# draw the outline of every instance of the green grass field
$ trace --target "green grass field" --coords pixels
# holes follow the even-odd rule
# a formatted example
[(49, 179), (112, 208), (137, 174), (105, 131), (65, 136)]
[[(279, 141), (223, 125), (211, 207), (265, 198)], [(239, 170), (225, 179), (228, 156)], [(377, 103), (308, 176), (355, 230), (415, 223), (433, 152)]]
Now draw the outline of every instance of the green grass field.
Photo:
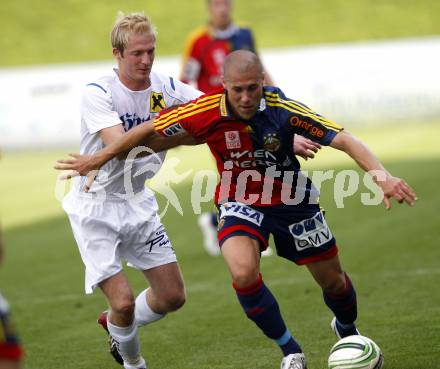
[[(440, 275), (439, 221), (440, 199), (437, 182), (440, 178), (440, 121), (431, 125), (418, 123), (402, 127), (384, 125), (372, 130), (355, 132), (368, 143), (394, 174), (405, 178), (416, 189), (419, 199), (415, 208), (395, 204), (389, 213), (381, 206), (361, 205), (359, 193), (345, 201), (345, 209), (335, 207), (332, 182), (324, 182), (322, 201), (341, 250), (340, 255), (357, 288), (359, 304), (359, 329), (378, 343), (385, 353), (385, 369), (440, 369), (440, 294), (438, 286)], [(25, 369), (115, 369), (119, 367), (108, 354), (105, 334), (95, 322), (98, 315), (106, 307), (101, 292), (85, 297), (83, 290), (83, 267), (67, 220), (55, 195), (63, 194), (68, 184), (56, 182), (57, 173), (51, 168), (56, 158), (66, 157), (66, 151), (4, 152), (0, 164), (0, 215), (6, 243), (6, 258), (0, 271), (0, 289), (12, 304), (15, 321), (26, 350)], [(282, 354), (244, 316), (232, 290), (229, 276), (222, 259), (209, 257), (202, 248), (202, 240), (190, 202), (191, 176), (185, 181), (173, 186), (183, 207), (183, 217), (172, 208), (163, 219), (178, 255), (187, 286), (187, 303), (180, 311), (141, 331), (143, 351), (152, 369), (278, 369)], [(159, 27), (158, 55), (177, 54), (183, 50), (183, 43), (189, 32), (206, 21), (205, 0), (169, 1), (127, 0), (92, 1), (7, 0), (0, 2), (0, 19), (2, 26), (0, 45), (5, 52), (0, 61), (0, 67), (112, 59), (108, 35), (117, 10), (132, 11), (145, 10)], [(275, 3), (261, 0), (236, 0), (234, 19), (253, 27), (259, 48), (436, 35), (440, 35), (440, 2), (432, 0), (411, 1), (407, 0), (356, 1), (328, 0), (288, 0)], [(332, 316), (322, 301), (319, 290), (305, 269), (275, 257), (262, 259), (262, 270), (266, 282), (278, 299), (287, 324), (302, 346), (309, 360), (309, 369), (325, 369), (329, 348), (337, 341), (328, 327)], [(190, 150), (180, 149), (170, 152), (169, 159), (180, 158), (178, 173), (214, 167), (205, 147)], [(325, 148), (315, 160), (305, 163), (305, 169), (353, 168), (352, 163), (341, 154)], [(127, 268), (136, 293), (145, 287), (145, 283), (138, 272)], [(159, 191), (169, 172), (163, 171), (156, 181)], [(159, 203), (164, 207), (165, 199), (159, 194)], [(212, 205), (206, 204), (202, 207), (209, 211)]]
[[(328, 213), (328, 219), (340, 247), (342, 261), (357, 287), (359, 304), (358, 326), (362, 333), (373, 338), (385, 352), (385, 369), (440, 368), (440, 325), (438, 281), (440, 277), (439, 220), (440, 196), (438, 190), (440, 149), (434, 139), (440, 134), (440, 125), (415, 124), (398, 130), (364, 131), (355, 132), (377, 152), (391, 172), (406, 179), (416, 189), (419, 199), (415, 208), (395, 204), (389, 213), (381, 206), (362, 206), (358, 194), (346, 200), (344, 209), (336, 208), (333, 198), (333, 184), (327, 181), (322, 190), (322, 202)], [(59, 152), (32, 153), (6, 153), (0, 165), (3, 180), (0, 186), (0, 199), (7, 251), (4, 265), (0, 272), (1, 289), (13, 306), (14, 316), (27, 352), (25, 369), (106, 369), (118, 367), (107, 353), (105, 334), (95, 323), (96, 316), (106, 307), (100, 291), (89, 297), (83, 294), (83, 267), (67, 221), (54, 197), (56, 173), (50, 168), (55, 159), (66, 154)], [(174, 187), (185, 211), (183, 217), (173, 210), (168, 211), (163, 219), (178, 255), (187, 285), (188, 300), (182, 310), (142, 330), (141, 337), (144, 352), (152, 369), (266, 369), (278, 367), (282, 356), (275, 345), (264, 338), (242, 312), (230, 285), (230, 278), (221, 258), (211, 258), (204, 252), (190, 201), (190, 180)], [(262, 269), (266, 282), (278, 299), (288, 326), (301, 343), (307, 355), (310, 369), (325, 369), (328, 351), (336, 340), (329, 328), (331, 315), (322, 301), (319, 290), (305, 269), (275, 257), (263, 258)], [(351, 163), (327, 150), (305, 166), (311, 169), (352, 168)], [(211, 167), (211, 161), (202, 146), (195, 157), (185, 150), (171, 153), (183, 158), (179, 172), (192, 168), (196, 161), (198, 169)], [(128, 269), (135, 291), (140, 291), (145, 285), (139, 273)], [(164, 205), (164, 198), (159, 196), (160, 203)]]
[[(2, 0), (0, 4), (0, 22), (2, 26), (2, 36), (0, 40), (0, 48), (6, 51), (0, 60), (0, 66), (8, 66), (100, 60), (112, 58), (109, 40), (109, 33), (118, 10), (129, 11), (144, 11), (151, 16), (159, 29), (158, 46), (158, 55), (178, 54), (182, 52), (185, 39), (194, 28), (207, 22), (205, 0), (169, 0), (165, 1), (151, 0), (110, 0), (106, 1), (68, 0), (59, 1), (55, 4), (50, 0), (42, 0), (35, 2), (28, 0)], [(325, 43), (436, 35), (440, 35), (440, 23), (437, 18), (440, 13), (440, 2), (433, 0), (412, 1), (408, 0), (358, 0), (349, 2), (342, 0), (288, 0), (275, 3), (263, 0), (235, 0), (235, 19), (254, 28), (259, 48)]]

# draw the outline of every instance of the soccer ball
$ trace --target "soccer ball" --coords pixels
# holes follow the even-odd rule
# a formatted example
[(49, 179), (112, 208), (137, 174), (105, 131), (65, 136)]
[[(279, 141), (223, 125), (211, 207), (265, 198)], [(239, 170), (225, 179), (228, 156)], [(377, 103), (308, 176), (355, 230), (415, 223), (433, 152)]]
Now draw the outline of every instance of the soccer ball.
[(381, 351), (377, 344), (370, 339), (366, 337), (358, 335), (351, 335), (340, 340), (331, 348), (328, 363), (328, 369), (381, 369), (383, 366), (383, 356)]

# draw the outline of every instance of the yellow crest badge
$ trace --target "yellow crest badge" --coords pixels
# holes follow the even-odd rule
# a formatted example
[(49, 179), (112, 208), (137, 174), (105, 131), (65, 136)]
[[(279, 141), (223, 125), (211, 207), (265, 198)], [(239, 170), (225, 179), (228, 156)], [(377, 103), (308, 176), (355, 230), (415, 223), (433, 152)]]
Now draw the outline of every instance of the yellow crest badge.
[(164, 109), (165, 107), (165, 102), (163, 94), (159, 92), (152, 92), (150, 98), (150, 112), (153, 113), (157, 113)]
[(254, 132), (254, 131), (251, 126), (248, 125), (241, 131), (248, 134), (253, 134)]

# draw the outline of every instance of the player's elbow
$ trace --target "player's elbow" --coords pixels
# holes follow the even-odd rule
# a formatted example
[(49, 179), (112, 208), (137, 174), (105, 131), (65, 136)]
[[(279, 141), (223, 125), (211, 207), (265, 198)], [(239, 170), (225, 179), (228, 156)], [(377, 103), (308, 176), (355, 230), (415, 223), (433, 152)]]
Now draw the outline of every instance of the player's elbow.
[(360, 141), (353, 136), (349, 133), (345, 131), (340, 131), (342, 132), (337, 133), (330, 145), (330, 146), (334, 148), (345, 152), (348, 153), (351, 151), (354, 146), (358, 145)]

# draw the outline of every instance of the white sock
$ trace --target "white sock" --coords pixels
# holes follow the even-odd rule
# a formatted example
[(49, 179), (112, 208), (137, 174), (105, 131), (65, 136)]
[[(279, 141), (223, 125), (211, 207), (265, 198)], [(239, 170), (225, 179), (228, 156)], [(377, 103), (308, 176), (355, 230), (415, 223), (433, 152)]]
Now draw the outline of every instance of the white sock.
[(146, 289), (139, 294), (136, 299), (135, 304), (135, 319), (138, 326), (142, 326), (156, 321), (164, 317), (166, 314), (160, 314), (153, 311), (149, 306), (147, 302), (146, 297), (148, 289)]
[(119, 344), (119, 352), (125, 363), (130, 364), (135, 364), (141, 361), (139, 340), (137, 332), (137, 326), (135, 320), (131, 325), (127, 327), (120, 327), (113, 324), (109, 321), (107, 321), (107, 326), (110, 334)]

